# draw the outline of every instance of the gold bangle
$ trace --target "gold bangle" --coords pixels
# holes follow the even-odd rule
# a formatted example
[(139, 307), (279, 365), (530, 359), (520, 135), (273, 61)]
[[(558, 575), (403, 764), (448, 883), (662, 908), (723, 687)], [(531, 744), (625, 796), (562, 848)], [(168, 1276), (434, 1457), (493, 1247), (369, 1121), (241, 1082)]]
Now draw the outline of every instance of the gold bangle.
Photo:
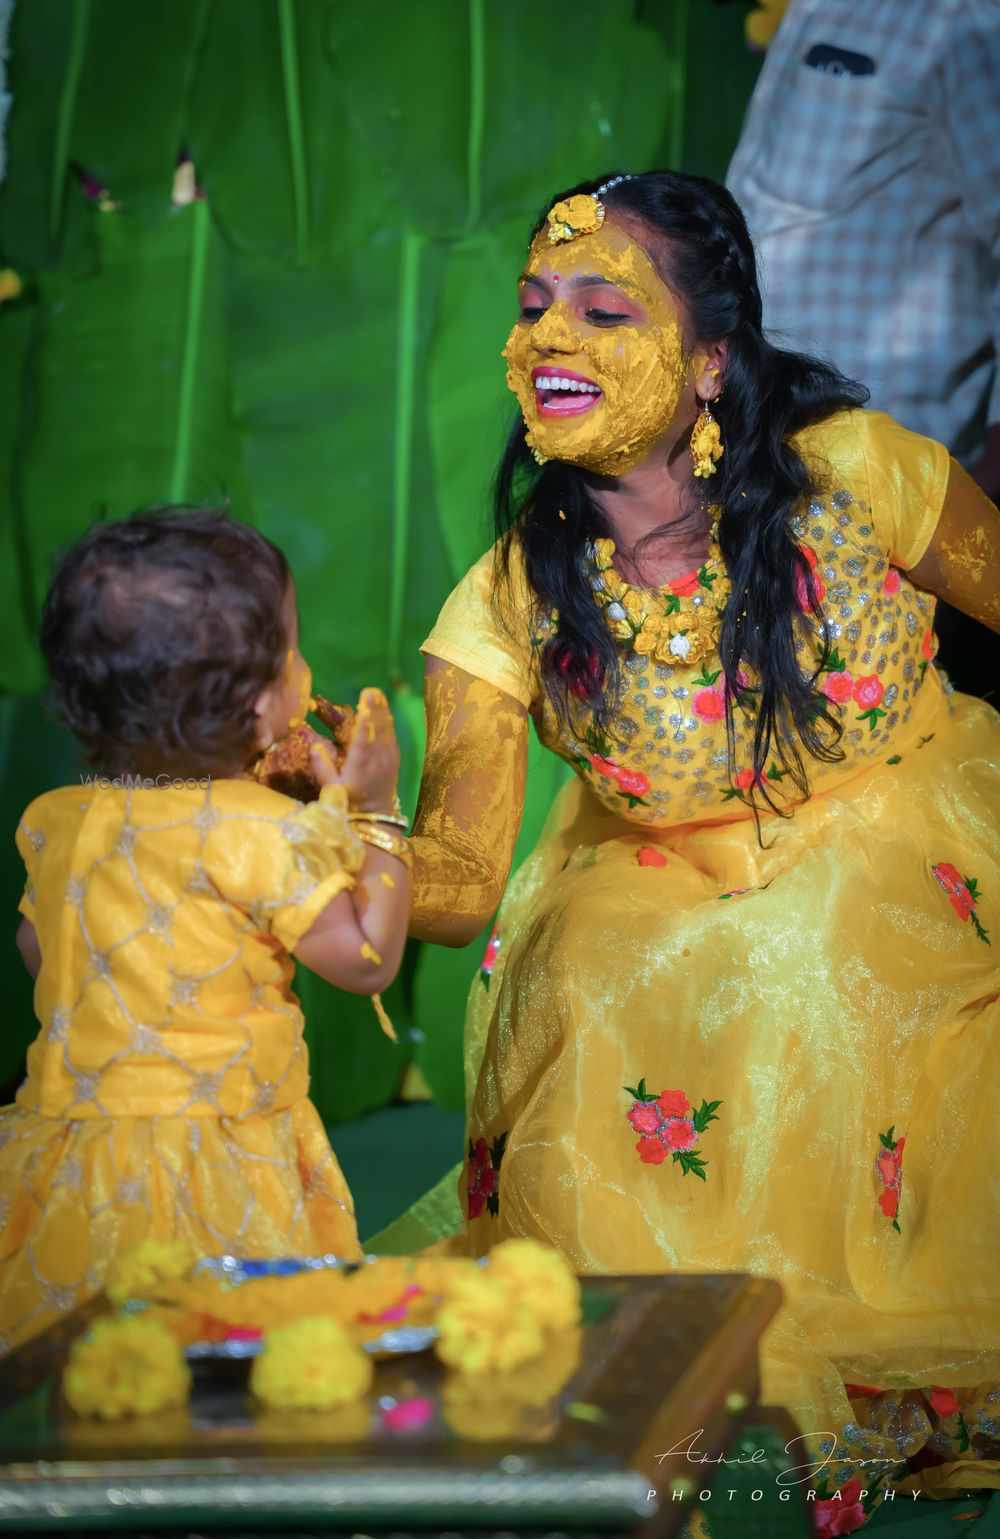
[(348, 819), (352, 822), (364, 822), (397, 826), (404, 829), (408, 828), (409, 820), (406, 815), (362, 810), (354, 810), (348, 812)]
[(387, 828), (365, 824), (357, 828), (358, 837), (366, 844), (401, 860), (409, 871), (412, 861), (412, 852), (408, 842), (404, 836)]

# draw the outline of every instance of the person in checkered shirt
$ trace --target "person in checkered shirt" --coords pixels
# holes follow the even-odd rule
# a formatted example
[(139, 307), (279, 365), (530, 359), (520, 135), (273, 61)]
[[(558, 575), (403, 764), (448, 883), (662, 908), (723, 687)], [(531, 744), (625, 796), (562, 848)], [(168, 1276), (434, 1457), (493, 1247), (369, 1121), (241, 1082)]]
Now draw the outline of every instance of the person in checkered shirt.
[[(1000, 494), (1000, 0), (790, 0), (758, 81), (726, 182), (747, 216), (761, 260), (766, 326), (776, 341), (821, 354), (870, 388), (872, 407), (884, 410), (910, 429), (944, 442), (995, 502)], [(1000, 642), (983, 628), (949, 610), (941, 627), (943, 662), (958, 685), (981, 694), (995, 689), (1000, 673)]]

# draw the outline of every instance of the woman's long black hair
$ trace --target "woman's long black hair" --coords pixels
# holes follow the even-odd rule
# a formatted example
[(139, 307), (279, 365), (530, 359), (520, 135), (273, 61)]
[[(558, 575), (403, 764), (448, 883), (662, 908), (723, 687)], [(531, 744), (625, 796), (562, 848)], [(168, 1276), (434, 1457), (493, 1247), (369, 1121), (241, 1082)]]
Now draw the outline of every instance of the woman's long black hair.
[[(722, 618), (719, 649), (727, 685), (725, 699), (731, 775), (735, 766), (734, 708), (749, 710), (754, 718), (752, 806), (757, 816), (757, 796), (775, 812), (787, 811), (770, 794), (764, 773), (775, 760), (804, 797), (810, 791), (801, 748), (819, 760), (842, 759), (842, 727), (811, 674), (803, 673), (795, 649), (796, 629), (803, 619), (796, 593), (810, 592), (808, 567), (791, 530), (793, 515), (817, 488), (789, 436), (843, 408), (863, 406), (869, 392), (821, 360), (776, 348), (765, 339), (754, 249), (741, 211), (727, 189), (708, 178), (657, 170), (623, 180), (601, 196), (608, 210), (638, 224), (638, 237), (665, 282), (686, 307), (691, 341), (728, 343), (723, 396), (715, 410), (725, 451), (710, 487), (711, 501), (722, 505), (718, 536), (733, 590)], [(529, 584), (542, 611), (558, 610), (558, 629), (543, 652), (543, 676), (549, 697), (561, 721), (571, 719), (574, 698), (587, 700), (599, 729), (611, 728), (622, 685), (619, 651), (583, 574), (587, 542), (615, 533), (591, 494), (594, 478), (576, 466), (555, 459), (536, 467), (519, 419), (509, 437), (495, 482), (494, 507), (499, 549), (496, 582), (507, 581), (512, 540), (521, 542)], [(558, 194), (547, 204), (596, 189), (619, 172)], [(741, 666), (750, 670), (751, 692), (739, 677)], [(816, 602), (807, 622), (822, 617)], [(544, 214), (532, 230), (532, 240), (544, 223)]]

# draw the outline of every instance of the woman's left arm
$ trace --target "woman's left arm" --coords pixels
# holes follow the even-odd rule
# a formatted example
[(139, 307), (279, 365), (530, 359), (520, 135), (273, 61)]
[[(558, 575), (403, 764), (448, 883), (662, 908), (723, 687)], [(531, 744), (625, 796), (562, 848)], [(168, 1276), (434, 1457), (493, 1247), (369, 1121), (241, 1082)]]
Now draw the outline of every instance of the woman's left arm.
[(966, 471), (952, 458), (946, 493), (940, 517), (928, 549), (917, 564), (909, 569), (908, 576), (919, 586), (925, 588), (974, 619), (1000, 633), (1000, 512)]

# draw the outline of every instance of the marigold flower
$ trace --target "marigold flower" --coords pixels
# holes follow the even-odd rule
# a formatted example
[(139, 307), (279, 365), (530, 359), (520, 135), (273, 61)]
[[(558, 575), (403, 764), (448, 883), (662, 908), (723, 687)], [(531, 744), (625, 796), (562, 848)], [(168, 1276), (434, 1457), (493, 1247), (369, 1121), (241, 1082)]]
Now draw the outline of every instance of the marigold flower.
[(186, 1402), (192, 1378), (179, 1345), (161, 1323), (138, 1315), (100, 1319), (87, 1334), (73, 1342), (62, 1380), (63, 1394), (75, 1413), (110, 1420), (133, 1415), (146, 1415)]
[(163, 1242), (150, 1238), (115, 1259), (109, 1269), (105, 1283), (105, 1293), (114, 1305), (119, 1305), (131, 1298), (141, 1298), (158, 1283), (182, 1277), (190, 1270), (197, 1258), (183, 1242)]
[(463, 1373), (473, 1374), (514, 1369), (538, 1355), (544, 1344), (542, 1327), (530, 1305), (522, 1299), (513, 1299), (506, 1280), (478, 1268), (473, 1272), (460, 1274), (447, 1284), (437, 1321), (439, 1333), (435, 1346), (436, 1353), (443, 1362)]
[(553, 1248), (529, 1238), (512, 1238), (502, 1242), (491, 1250), (489, 1261), (489, 1274), (503, 1282), (512, 1298), (529, 1306), (540, 1325), (547, 1330), (561, 1330), (578, 1323), (580, 1318), (580, 1285), (577, 1276), (561, 1254)]
[(262, 1402), (277, 1409), (300, 1410), (311, 1409), (326, 1410), (361, 1399), (370, 1390), (373, 1374), (372, 1362), (341, 1325), (329, 1318), (316, 1315), (273, 1330), (265, 1336), (263, 1352), (253, 1362), (250, 1378), (251, 1389)]

